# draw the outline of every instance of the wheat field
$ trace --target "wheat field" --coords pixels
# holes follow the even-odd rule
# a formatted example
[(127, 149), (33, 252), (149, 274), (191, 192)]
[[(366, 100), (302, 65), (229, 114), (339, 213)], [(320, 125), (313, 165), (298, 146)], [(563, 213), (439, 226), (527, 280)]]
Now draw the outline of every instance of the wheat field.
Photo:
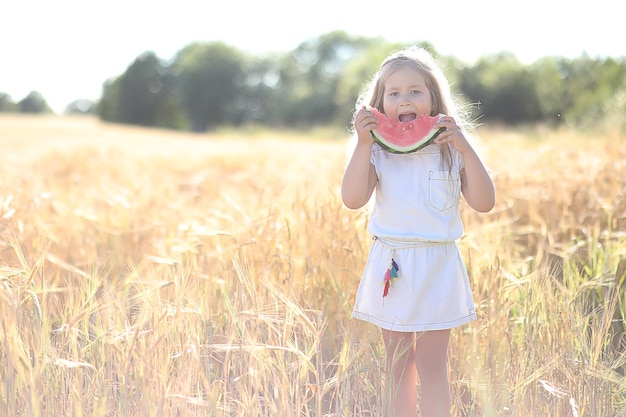
[[(260, 130), (220, 131), (202, 135), (104, 124), (89, 117), (3, 116), (0, 120), (0, 416), (384, 416), (387, 402), (383, 349), (378, 329), (350, 318), (352, 303), (370, 242), (366, 229), (367, 210), (351, 211), (342, 206), (338, 190), (346, 158), (347, 132), (318, 130), (308, 134)], [(492, 213), (478, 214), (461, 205), (466, 234), (458, 243), (469, 270), (479, 320), (452, 330), (449, 359), (454, 416), (573, 416), (614, 417), (626, 413), (626, 338), (624, 334), (626, 250), (626, 137), (615, 132), (593, 133), (535, 128), (516, 131), (481, 126), (479, 149), (496, 185), (497, 203)]]

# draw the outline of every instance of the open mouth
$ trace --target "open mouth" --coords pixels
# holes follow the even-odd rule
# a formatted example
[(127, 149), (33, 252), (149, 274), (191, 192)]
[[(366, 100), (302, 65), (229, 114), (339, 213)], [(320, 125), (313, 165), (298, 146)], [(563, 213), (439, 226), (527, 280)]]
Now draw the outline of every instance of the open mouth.
[(406, 114), (400, 114), (399, 116), (399, 120), (402, 122), (407, 122), (416, 119), (417, 117), (416, 113), (408, 113)]

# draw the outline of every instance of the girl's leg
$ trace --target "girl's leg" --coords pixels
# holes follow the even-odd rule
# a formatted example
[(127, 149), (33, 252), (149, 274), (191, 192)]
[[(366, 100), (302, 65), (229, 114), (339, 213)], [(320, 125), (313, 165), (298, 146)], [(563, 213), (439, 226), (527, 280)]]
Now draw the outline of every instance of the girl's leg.
[(451, 417), (451, 400), (450, 387), (448, 378), (447, 359), (447, 353), (450, 334), (450, 329), (445, 330), (430, 331), (419, 334), (416, 344), (416, 367), (419, 375), (421, 388), (421, 415), (424, 417)]
[(415, 349), (415, 333), (397, 332), (383, 329), (382, 334), (386, 350), (387, 362), (387, 375), (391, 385), (390, 393), (394, 411), (393, 417), (415, 417), (417, 408), (417, 400), (416, 389), (417, 379)]

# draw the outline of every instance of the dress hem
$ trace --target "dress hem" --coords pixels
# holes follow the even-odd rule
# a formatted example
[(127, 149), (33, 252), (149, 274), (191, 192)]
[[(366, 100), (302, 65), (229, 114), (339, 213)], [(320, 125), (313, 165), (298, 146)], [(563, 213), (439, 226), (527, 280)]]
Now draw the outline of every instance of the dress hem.
[(352, 312), (352, 317), (356, 319), (371, 323), (383, 329), (388, 330), (402, 332), (418, 332), (436, 330), (442, 330), (454, 328), (475, 320), (478, 319), (474, 310), (470, 310), (469, 314), (454, 320), (442, 322), (415, 324), (403, 324), (396, 322), (389, 322), (363, 312), (355, 311)]

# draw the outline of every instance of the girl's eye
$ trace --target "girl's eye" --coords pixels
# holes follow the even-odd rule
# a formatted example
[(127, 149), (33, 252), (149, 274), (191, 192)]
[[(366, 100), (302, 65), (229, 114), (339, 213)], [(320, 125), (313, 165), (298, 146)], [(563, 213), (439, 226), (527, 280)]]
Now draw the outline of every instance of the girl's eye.
[(396, 92), (391, 92), (390, 95), (392, 96), (396, 96), (400, 93)]
[(416, 95), (420, 94), (420, 91), (418, 90), (413, 90), (412, 89), (411, 94)]

